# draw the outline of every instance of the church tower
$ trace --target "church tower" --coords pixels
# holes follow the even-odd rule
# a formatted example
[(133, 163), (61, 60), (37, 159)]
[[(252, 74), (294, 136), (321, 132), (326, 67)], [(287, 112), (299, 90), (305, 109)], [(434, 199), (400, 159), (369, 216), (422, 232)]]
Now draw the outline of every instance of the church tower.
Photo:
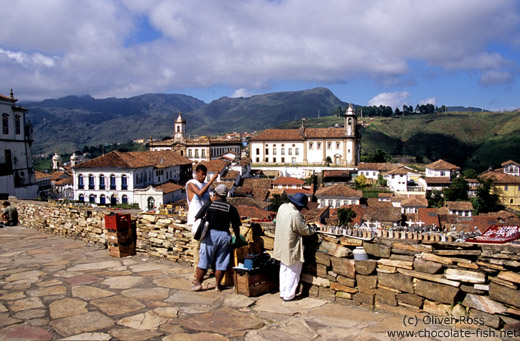
[(350, 104), (344, 115), (344, 145), (345, 165), (350, 166), (354, 166), (358, 164), (360, 160), (361, 146), (361, 136), (359, 131), (359, 127), (357, 123), (357, 117), (353, 109), (352, 104)]
[(181, 112), (179, 110), (179, 114), (178, 117), (175, 122), (174, 127), (174, 142), (177, 143), (184, 143), (186, 142), (185, 135), (186, 125), (186, 121), (182, 116)]
[(54, 153), (56, 154), (52, 157), (53, 171), (57, 171), (61, 169), (59, 168), (62, 168), (62, 160), (60, 156), (59, 156), (57, 152)]
[(179, 110), (179, 114), (174, 124), (174, 130), (173, 139), (171, 147), (171, 150), (175, 151), (178, 154), (182, 156), (186, 156), (186, 135), (185, 137), (186, 129), (186, 120), (182, 116), (181, 112)]
[(70, 158), (70, 163), (71, 167), (73, 167), (77, 165), (79, 160), (79, 158), (74, 151), (73, 154)]

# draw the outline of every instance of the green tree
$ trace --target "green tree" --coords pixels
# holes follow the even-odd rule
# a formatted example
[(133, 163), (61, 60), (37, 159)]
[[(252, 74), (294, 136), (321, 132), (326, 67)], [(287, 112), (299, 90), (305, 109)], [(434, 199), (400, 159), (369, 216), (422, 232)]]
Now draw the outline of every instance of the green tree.
[(433, 190), (431, 191), (427, 191), (426, 193), (426, 197), (428, 202), (428, 206), (434, 208), (442, 207), (444, 203), (444, 199), (442, 195), (442, 192), (437, 190)]
[(349, 224), (356, 216), (356, 213), (350, 208), (339, 208), (337, 212), (338, 216), (338, 221), (340, 226), (344, 226)]
[(478, 173), (473, 169), (465, 169), (462, 173), (465, 179), (477, 179), (478, 177)]
[(365, 175), (361, 174), (355, 178), (355, 185), (356, 189), (363, 188), (367, 186), (367, 179)]
[(497, 212), (501, 207), (499, 204), (499, 195), (493, 185), (493, 181), (491, 179), (483, 180), (479, 179), (480, 183), (476, 191), (476, 197), (472, 198), (471, 200), (473, 204), (475, 214), (491, 212)]
[(273, 198), (272, 198), (269, 200), (271, 203), (270, 207), (271, 211), (278, 211), (279, 207), (284, 203), (290, 202), (286, 193), (282, 193), (281, 195), (279, 194), (273, 194)]
[(462, 177), (457, 177), (452, 179), (451, 183), (448, 187), (443, 190), (444, 197), (446, 201), (463, 201), (468, 200), (468, 193), (469, 187), (467, 181)]
[(327, 167), (332, 163), (332, 160), (330, 156), (327, 156), (326, 158), (326, 162), (325, 160)]
[(379, 174), (378, 177), (376, 184), (379, 186), (384, 187), (388, 186), (387, 185), (387, 180), (385, 180), (382, 174)]

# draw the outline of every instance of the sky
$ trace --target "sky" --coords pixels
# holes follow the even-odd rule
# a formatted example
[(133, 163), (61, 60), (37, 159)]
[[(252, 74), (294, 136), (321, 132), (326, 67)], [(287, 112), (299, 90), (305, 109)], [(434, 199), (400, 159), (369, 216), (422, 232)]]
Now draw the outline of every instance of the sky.
[(302, 90), (327, 86), (340, 100), (358, 105), (388, 105), (392, 107), (421, 104), (474, 106), (490, 110), (512, 110), (520, 107), (520, 0), (370, 0), (196, 0), (0, 0), (0, 94), (9, 95), (11, 87), (19, 101), (31, 101), (75, 95), (90, 95), (96, 98), (129, 97), (147, 93), (178, 93), (193, 96), (207, 103), (222, 97), (243, 97), (274, 92)]

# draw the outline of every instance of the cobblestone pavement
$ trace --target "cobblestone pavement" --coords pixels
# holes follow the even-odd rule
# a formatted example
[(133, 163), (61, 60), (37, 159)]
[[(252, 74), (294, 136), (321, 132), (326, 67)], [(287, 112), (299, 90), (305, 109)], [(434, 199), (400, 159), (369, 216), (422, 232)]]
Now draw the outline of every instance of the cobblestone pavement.
[[(0, 228), (0, 340), (240, 340), (371, 340), (412, 339), (404, 337), (388, 337), (387, 330), (418, 331), (426, 328), (431, 332), (441, 329), (419, 323), (416, 327), (403, 326), (403, 315), (375, 311), (361, 307), (341, 305), (313, 298), (307, 298), (283, 304), (277, 293), (267, 294), (254, 298), (234, 294), (232, 288), (219, 292), (214, 292), (214, 281), (207, 280), (203, 292), (191, 292), (192, 267), (185, 265), (139, 255), (123, 258), (110, 257), (107, 250), (78, 241), (20, 227)], [(461, 339), (442, 337), (437, 339)]]

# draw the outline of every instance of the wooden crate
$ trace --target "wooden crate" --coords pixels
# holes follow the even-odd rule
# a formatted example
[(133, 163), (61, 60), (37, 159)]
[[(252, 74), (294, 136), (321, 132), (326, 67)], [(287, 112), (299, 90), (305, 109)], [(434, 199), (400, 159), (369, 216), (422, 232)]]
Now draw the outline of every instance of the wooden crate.
[(127, 241), (133, 241), (133, 234), (132, 230), (107, 230), (107, 240), (109, 244), (113, 243), (114, 244), (124, 244), (129, 242)]
[(119, 258), (124, 257), (131, 256), (136, 254), (136, 250), (135, 245), (136, 244), (132, 243), (128, 245), (109, 245), (108, 250), (109, 248), (109, 254), (110, 256)]
[(127, 230), (131, 229), (131, 215), (129, 214), (121, 214), (117, 213), (115, 214), (109, 214), (105, 215), (105, 225), (106, 229), (111, 230)]
[(242, 294), (248, 296), (256, 296), (273, 290), (277, 288), (278, 283), (268, 276), (268, 274), (261, 272), (256, 273), (252, 272), (239, 272), (235, 271), (234, 276), (234, 285), (236, 294)]

